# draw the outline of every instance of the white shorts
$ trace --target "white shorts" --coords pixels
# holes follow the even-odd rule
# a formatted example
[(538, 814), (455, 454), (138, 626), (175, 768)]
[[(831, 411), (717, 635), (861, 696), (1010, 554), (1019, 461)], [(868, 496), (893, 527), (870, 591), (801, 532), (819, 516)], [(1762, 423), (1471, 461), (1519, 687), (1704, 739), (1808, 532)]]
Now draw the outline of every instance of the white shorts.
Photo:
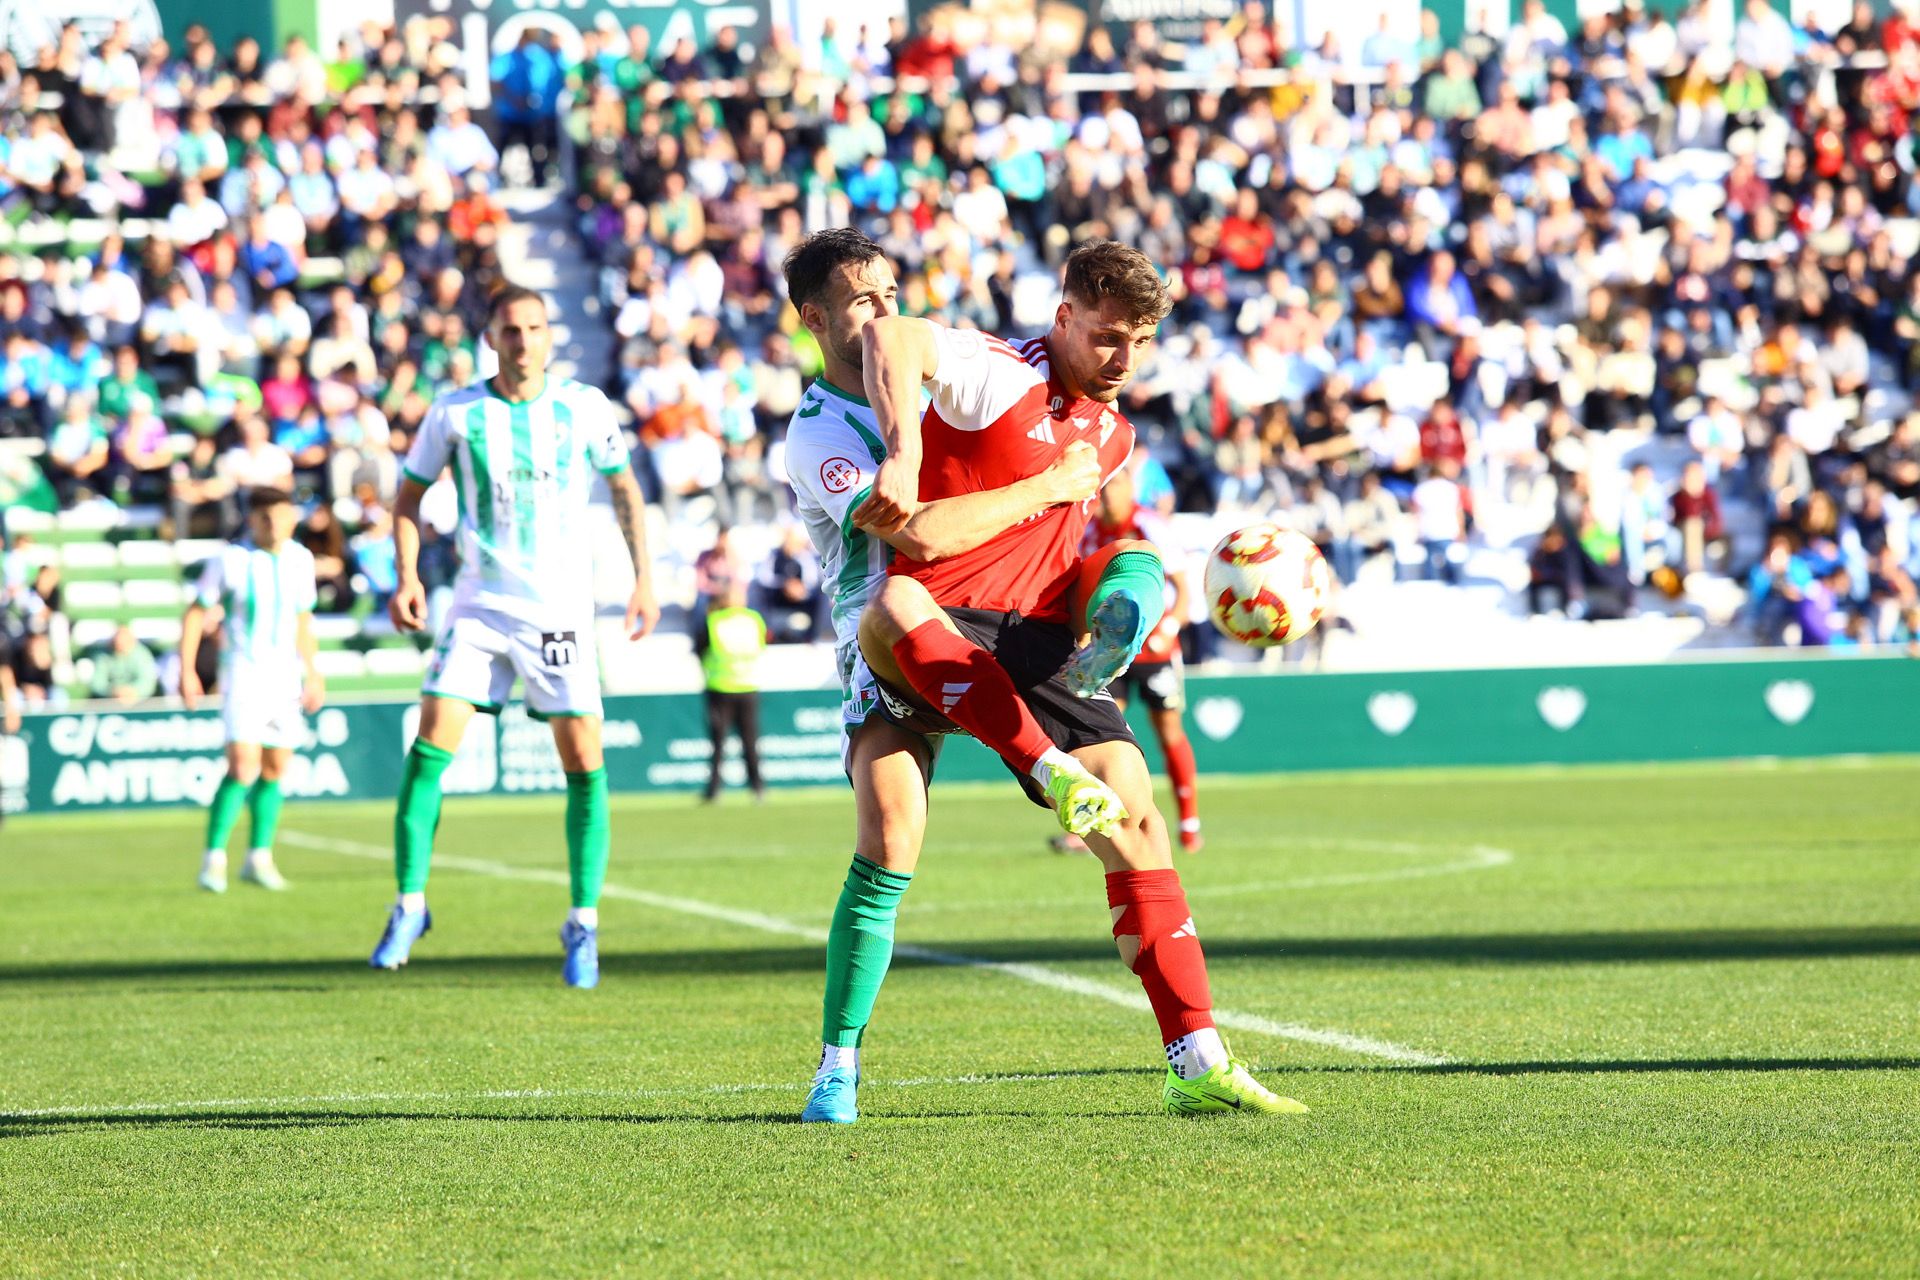
[(303, 675), (299, 665), (265, 666), (236, 661), (222, 671), (223, 697), (222, 718), (227, 742), (252, 744), (264, 747), (297, 749), (305, 742), (306, 726), (302, 705)]
[(602, 716), (603, 708), (592, 623), (539, 624), (469, 603), (456, 602), (449, 610), (434, 647), (423, 684), (423, 693), (467, 702), (490, 714), (498, 714), (510, 696), (517, 676), (523, 683), (527, 713), (538, 720), (562, 716)]
[[(893, 724), (885, 716), (879, 716), (881, 697), (885, 696), (857, 644), (842, 646), (836, 653), (843, 696), (842, 712), (843, 716), (842, 757), (843, 769), (850, 770), (852, 745), (857, 731), (872, 718), (883, 724)], [(937, 757), (942, 740), (940, 736), (922, 736), (930, 763)]]

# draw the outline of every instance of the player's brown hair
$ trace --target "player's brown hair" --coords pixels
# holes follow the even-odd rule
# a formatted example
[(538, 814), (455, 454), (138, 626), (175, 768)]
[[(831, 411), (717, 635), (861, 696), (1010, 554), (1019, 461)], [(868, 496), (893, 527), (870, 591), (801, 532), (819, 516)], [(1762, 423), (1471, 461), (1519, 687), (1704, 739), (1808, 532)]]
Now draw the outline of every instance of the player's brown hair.
[(540, 303), (544, 309), (547, 302), (542, 294), (532, 288), (514, 284), (507, 284), (495, 291), (488, 300), (486, 322), (489, 327), (504, 308), (514, 303), (522, 301), (532, 301)]
[(1165, 284), (1151, 259), (1139, 250), (1112, 240), (1096, 239), (1080, 244), (1067, 256), (1062, 290), (1070, 302), (1097, 307), (1101, 301), (1111, 298), (1121, 303), (1135, 323), (1159, 323), (1171, 312), (1172, 302)]

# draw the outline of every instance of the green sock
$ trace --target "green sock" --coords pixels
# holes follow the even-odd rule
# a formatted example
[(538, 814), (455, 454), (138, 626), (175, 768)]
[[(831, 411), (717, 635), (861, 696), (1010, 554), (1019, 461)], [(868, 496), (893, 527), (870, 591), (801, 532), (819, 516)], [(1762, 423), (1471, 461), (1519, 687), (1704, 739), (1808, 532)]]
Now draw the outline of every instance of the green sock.
[(250, 849), (271, 849), (277, 832), (283, 798), (280, 781), (261, 778), (256, 780), (248, 794), (251, 835)]
[(205, 849), (224, 851), (248, 793), (248, 787), (229, 775), (223, 778), (210, 805)]
[(439, 822), (442, 796), (440, 778), (452, 760), (452, 753), (417, 738), (405, 760), (395, 819), (395, 868), (399, 889), (403, 894), (423, 892), (428, 877), (433, 838)]
[(606, 773), (603, 767), (586, 772), (566, 773), (567, 797), (565, 823), (568, 846), (571, 904), (574, 908), (597, 908), (608, 863), (610, 838)]
[(1102, 572), (1086, 604), (1086, 615), (1090, 620), (1103, 602), (1117, 592), (1125, 591), (1137, 601), (1140, 610), (1138, 629), (1133, 646), (1135, 652), (1163, 617), (1169, 604), (1165, 592), (1165, 570), (1159, 553), (1150, 549), (1123, 551), (1113, 556)]
[(827, 944), (827, 975), (823, 1022), (823, 1042), (838, 1047), (857, 1047), (861, 1040), (892, 958), (898, 902), (910, 883), (911, 874), (891, 871), (855, 854), (835, 910)]

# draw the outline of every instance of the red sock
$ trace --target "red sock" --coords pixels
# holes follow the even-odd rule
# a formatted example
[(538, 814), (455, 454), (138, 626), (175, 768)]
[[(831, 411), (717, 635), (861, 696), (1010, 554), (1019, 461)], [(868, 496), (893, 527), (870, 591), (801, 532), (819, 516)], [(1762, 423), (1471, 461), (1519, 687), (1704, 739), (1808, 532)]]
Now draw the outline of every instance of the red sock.
[(1178, 815), (1184, 829), (1186, 823), (1198, 821), (1197, 788), (1197, 770), (1190, 740), (1183, 737), (1174, 742), (1163, 743), (1166, 767), (1178, 808)]
[(923, 623), (893, 645), (892, 652), (904, 677), (926, 702), (1004, 758), (1024, 775), (1054, 744), (1043, 731), (1000, 664), (991, 654), (934, 620)]
[(1124, 947), (1129, 938), (1137, 940), (1138, 950), (1131, 967), (1141, 981), (1156, 1016), (1165, 1044), (1197, 1030), (1213, 1027), (1212, 1004), (1204, 956), (1176, 870), (1116, 871), (1107, 875), (1108, 899), (1115, 916), (1113, 931)]

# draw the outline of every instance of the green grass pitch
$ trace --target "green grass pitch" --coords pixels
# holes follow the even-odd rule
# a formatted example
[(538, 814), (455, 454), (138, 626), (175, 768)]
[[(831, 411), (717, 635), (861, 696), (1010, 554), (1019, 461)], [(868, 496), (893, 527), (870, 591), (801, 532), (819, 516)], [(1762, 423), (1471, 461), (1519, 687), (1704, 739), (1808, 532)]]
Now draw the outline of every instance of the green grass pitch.
[(397, 976), (364, 967), (391, 895), (384, 807), (291, 805), (280, 860), (294, 893), (194, 891), (201, 818), (187, 812), (15, 820), (0, 845), (0, 1276), (806, 1275), (813, 1276), (1743, 1276), (1916, 1274), (1920, 1256), (1920, 760), (1868, 764), (1744, 765), (1202, 781), (1210, 846), (1181, 864), (1236, 1050), (1314, 1111), (1302, 1119), (1178, 1121), (1157, 1114), (1159, 1042), (1113, 952), (1097, 865), (1043, 851), (1049, 821), (1006, 786), (936, 790), (930, 846), (901, 918), (900, 940), (922, 951), (896, 965), (868, 1039), (862, 1123), (850, 1131), (793, 1124), (817, 1050), (822, 935), (851, 844), (850, 796), (829, 789), (704, 810), (679, 797), (617, 799), (600, 990), (567, 991), (558, 978), (565, 861), (558, 799), (449, 802), (431, 892), (437, 924)]

